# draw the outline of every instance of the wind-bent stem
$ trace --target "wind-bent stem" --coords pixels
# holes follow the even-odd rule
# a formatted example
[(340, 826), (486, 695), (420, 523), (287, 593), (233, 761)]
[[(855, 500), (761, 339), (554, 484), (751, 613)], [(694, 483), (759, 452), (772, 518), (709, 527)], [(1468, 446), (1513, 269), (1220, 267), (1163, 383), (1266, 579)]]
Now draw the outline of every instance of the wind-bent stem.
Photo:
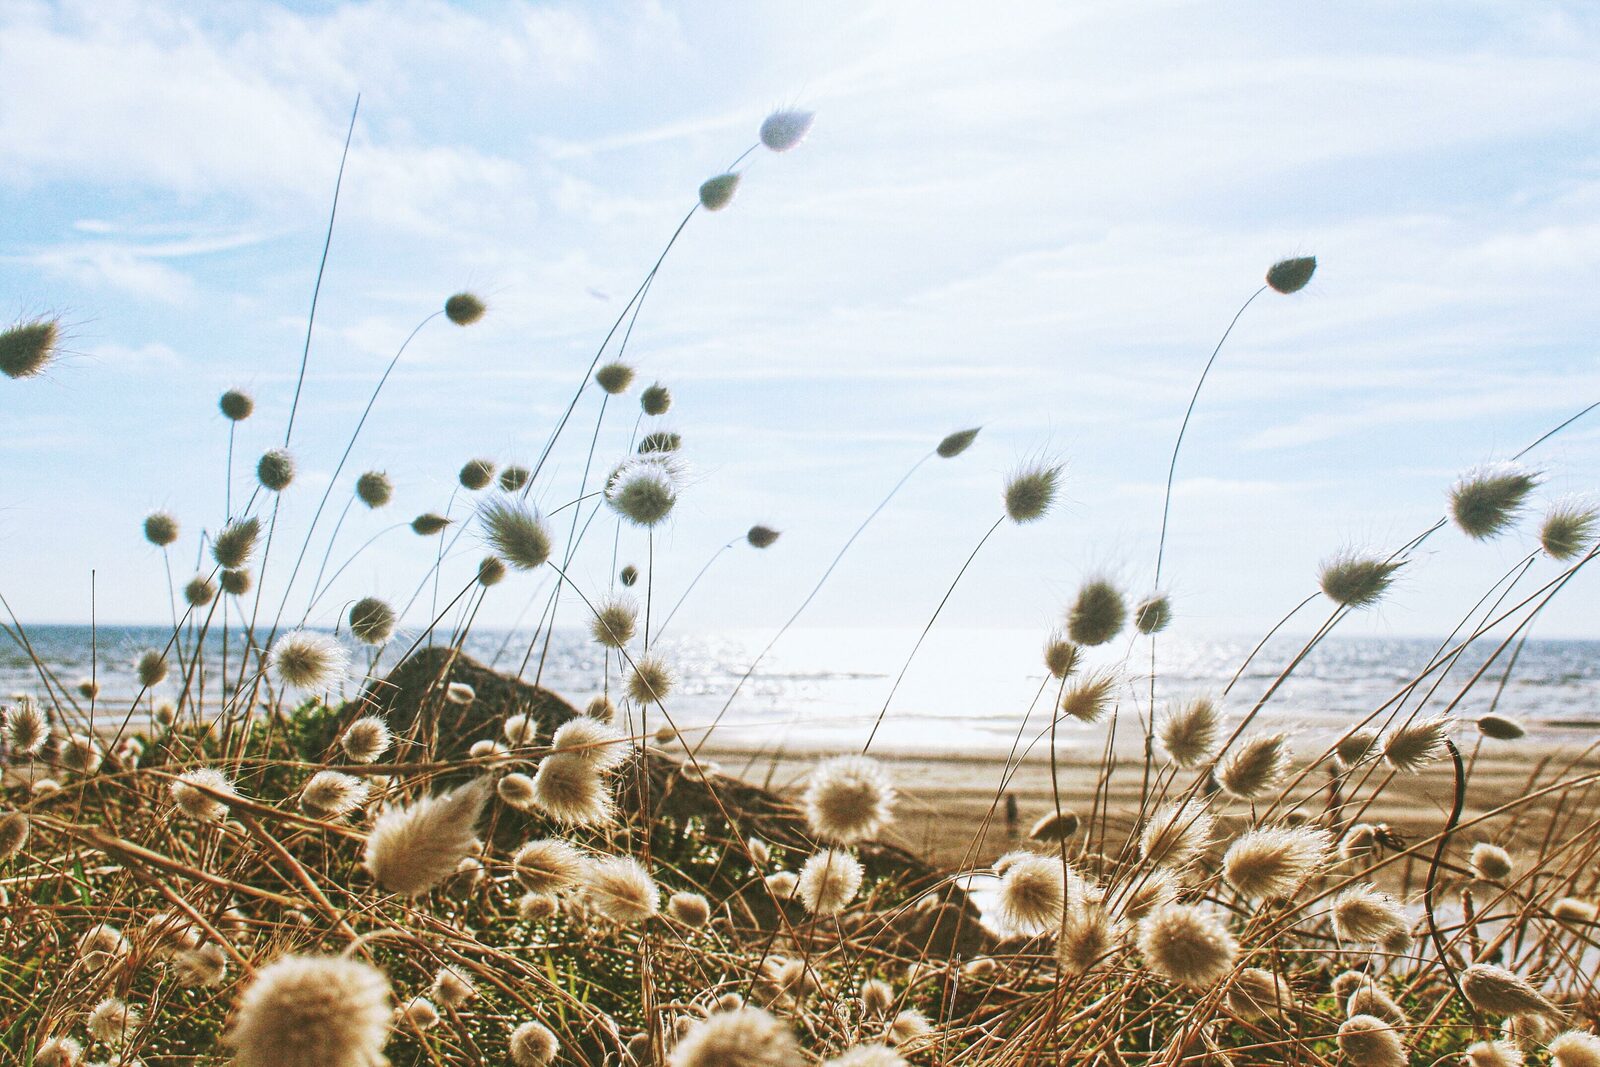
[(1445, 970), (1462, 1002), (1476, 1014), (1461, 985), (1459, 976), (1449, 957), (1449, 951), (1436, 919), (1434, 900), (1438, 874), (1450, 836), (1460, 819), (1464, 807), (1466, 790), (1466, 778), (1461, 754), (1453, 741), (1448, 738), (1444, 741), (1453, 762), (1454, 776), (1453, 805), (1445, 827), (1439, 835), (1434, 855), (1427, 874), (1424, 896), (1424, 907), (1430, 933), (1440, 964)]
[(937, 453), (930, 451), (915, 462), (849, 537), (803, 601), (745, 670), (715, 717), (693, 749), (690, 755), (697, 755), (722, 720), (746, 682), (777, 643), (794, 624), (818, 594), (849, 549), (872, 521), (890, 502), (923, 464)]
[(741, 538), (735, 538), (722, 546), (710, 557), (686, 588), (660, 625), (657, 630), (658, 641), (687, 598), (712, 565), (722, 554), (736, 545)]
[(865, 755), (883, 722), (893, 699), (919, 649), (964, 575), (987, 541), (1005, 520), (1006, 516), (1002, 514), (990, 527), (976, 545), (959, 570), (924, 627), (906, 660), (899, 672), (879, 713), (862, 751)]
[[(357, 498), (353, 493), (349, 498), (339, 517), (331, 534), (312, 586), (312, 596), (316, 596), (320, 588), (340, 532)], [(302, 618), (301, 622), (303, 626), (309, 614), (309, 605), (307, 616)]]
[(1176, 466), (1185, 434), (1201, 391), (1209, 374), (1233, 328), (1253, 301), (1268, 289), (1268, 285), (1262, 285), (1240, 307), (1219, 340), (1205, 366), (1192, 394), (1174, 444), (1167, 475), (1156, 565), (1152, 589), (1159, 589), (1170, 511), (1171, 498)]
[(324, 244), (315, 281), (304, 346), (284, 439), (284, 448), (288, 448), (307, 369), (311, 341), (320, 292), (330, 250), (344, 173), (360, 103), (359, 92), (352, 110), (339, 166)]
[(441, 308), (428, 315), (411, 331), (388, 364), (368, 400), (314, 513), (295, 563), (286, 582), (282, 600), (274, 620), (271, 634), (275, 635), (297, 576), (308, 552), (312, 537), (336, 483), (385, 384), (409, 345), (427, 324), (444, 312)]

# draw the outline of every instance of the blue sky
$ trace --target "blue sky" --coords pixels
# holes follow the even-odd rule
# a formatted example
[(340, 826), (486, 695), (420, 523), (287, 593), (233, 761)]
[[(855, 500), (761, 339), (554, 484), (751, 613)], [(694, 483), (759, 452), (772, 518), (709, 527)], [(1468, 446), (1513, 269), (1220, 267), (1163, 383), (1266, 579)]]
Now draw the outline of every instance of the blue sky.
[[(819, 112), (813, 136), (791, 154), (757, 154), (730, 209), (694, 218), (654, 287), (629, 351), (641, 374), (672, 386), (693, 482), (656, 546), (660, 594), (671, 600), (716, 547), (759, 520), (786, 531), (773, 550), (728, 552), (674, 628), (767, 627), (784, 618), (856, 523), (914, 460), (949, 430), (986, 427), (971, 453), (924, 469), (849, 558), (808, 620), (828, 626), (918, 626), (994, 515), (1006, 471), (1041, 453), (1068, 462), (1064, 505), (1044, 524), (1001, 530), (946, 611), (951, 626), (1050, 628), (1084, 575), (1108, 571), (1139, 593), (1150, 581), (1167, 453), (1193, 381), (1221, 330), (1275, 258), (1315, 252), (1322, 266), (1305, 293), (1261, 298), (1241, 322), (1201, 400), (1180, 465), (1167, 567), (1181, 626), (1194, 633), (1258, 634), (1311, 588), (1318, 561), (1346, 546), (1392, 547), (1434, 519), (1459, 471), (1510, 454), (1599, 395), (1600, 16), (1581, 4), (808, 3), (804, 4), (165, 4), (111, 0), (51, 5), (12, 1), (0, 9), (0, 296), (7, 316), (58, 310), (71, 326), (70, 355), (44, 381), (0, 383), (0, 590), (26, 621), (85, 620), (94, 568), (101, 619), (157, 621), (167, 613), (161, 558), (138, 535), (144, 512), (168, 507), (185, 522), (180, 575), (221, 513), (227, 427), (214, 405), (222, 388), (248, 387), (259, 407), (238, 435), (238, 478), (283, 432), (344, 124), (357, 91), (362, 99), (294, 447), (303, 470), (280, 519), (295, 548), (373, 382), (405, 334), (455, 289), (480, 291), (492, 311), (470, 330), (430, 323), (401, 362), (344, 474), (385, 467), (399, 487), (391, 512), (351, 517), (335, 562), (390, 522), (447, 506), (462, 461), (532, 459), (598, 342), (693, 197), (696, 186), (745, 149), (769, 109), (797, 105)], [(1444, 632), (1530, 545), (1528, 528), (1487, 546), (1442, 534), (1356, 633)], [(386, 534), (348, 572), (315, 621), (367, 592), (405, 601), (438, 544)], [(1600, 417), (1539, 451), (1549, 496), (1600, 488)], [(574, 495), (598, 400), (586, 397), (539, 499), (552, 506)], [(1600, 636), (1589, 576), (1541, 619), (1540, 634)], [(536, 588), (524, 577), (488, 599), (480, 623), (513, 622)], [(591, 589), (606, 583), (610, 537), (595, 537), (573, 571)], [(619, 457), (633, 428), (632, 407), (601, 426), (600, 457)], [(470, 532), (446, 565), (446, 587), (482, 554)], [(643, 539), (624, 535), (622, 557), (643, 560)]]

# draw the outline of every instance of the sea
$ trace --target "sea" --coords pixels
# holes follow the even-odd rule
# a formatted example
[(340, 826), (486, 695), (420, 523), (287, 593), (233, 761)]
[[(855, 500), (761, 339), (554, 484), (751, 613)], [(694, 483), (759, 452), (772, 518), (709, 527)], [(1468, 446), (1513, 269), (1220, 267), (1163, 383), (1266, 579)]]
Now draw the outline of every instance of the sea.
[[(1038, 746), (1056, 690), (1042, 667), (1041, 635), (1033, 631), (934, 629), (911, 657), (918, 631), (797, 628), (782, 636), (752, 672), (749, 666), (774, 637), (772, 630), (668, 635), (653, 646), (677, 674), (666, 708), (676, 726), (690, 736), (715, 722), (717, 743), (776, 754), (859, 750), (870, 737), (875, 751), (979, 756)], [(1508, 674), (1512, 648), (1505, 649), (1474, 684), (1469, 684), (1499, 642), (1474, 644), (1444, 672), (1435, 672), (1409, 697), (1408, 710), (1426, 695), (1428, 709), (1471, 719), (1492, 712), (1518, 720), (1535, 739), (1583, 744), (1600, 739), (1600, 641), (1532, 639), (1521, 648)], [(1442, 640), (1334, 636), (1321, 643), (1274, 693), (1255, 722), (1318, 742), (1333, 738), (1397, 695), (1438, 655)], [(144, 649), (165, 647), (171, 631), (163, 627), (43, 625), (26, 628), (27, 650), (12, 635), (0, 636), (0, 701), (26, 692), (50, 704), (46, 674), (58, 690), (92, 677), (98, 684), (97, 719), (143, 718), (150, 703), (132, 707), (138, 688), (133, 664)], [(1156, 646), (1156, 709), (1202, 694), (1219, 699), (1225, 712), (1244, 713), (1260, 699), (1304, 646), (1304, 638), (1276, 637), (1258, 652), (1224, 698), (1222, 694), (1257, 642), (1162, 635)], [(617, 666), (580, 630), (558, 630), (548, 644), (534, 633), (485, 630), (470, 633), (463, 649), (484, 663), (542, 684), (578, 704), (619, 684)], [(1090, 664), (1120, 669), (1124, 712), (1142, 713), (1150, 702), (1150, 643), (1142, 638), (1092, 649)], [(1093, 758), (1107, 741), (1106, 724), (1061, 723), (1057, 745)], [(379, 676), (425, 635), (400, 633), (372, 667)], [(352, 646), (354, 668), (344, 692), (357, 693), (370, 654)], [(217, 664), (223, 651), (221, 636), (208, 637), (207, 660)], [(1138, 730), (1121, 727), (1117, 745), (1134, 745)], [(232, 634), (228, 658), (236, 664), (244, 643)], [(170, 695), (177, 672), (155, 694)]]

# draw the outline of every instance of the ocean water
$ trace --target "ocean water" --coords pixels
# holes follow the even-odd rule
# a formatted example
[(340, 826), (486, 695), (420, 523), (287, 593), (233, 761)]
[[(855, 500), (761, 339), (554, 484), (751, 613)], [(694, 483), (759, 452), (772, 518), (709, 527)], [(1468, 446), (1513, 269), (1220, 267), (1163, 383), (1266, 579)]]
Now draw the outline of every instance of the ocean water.
[[(918, 635), (914, 631), (797, 629), (786, 635), (729, 702), (737, 682), (772, 633), (739, 631), (670, 636), (656, 647), (678, 675), (667, 709), (682, 730), (707, 725), (722, 714), (717, 740), (762, 750), (821, 751), (860, 748), (881, 716), (876, 749), (961, 754), (1009, 750), (1018, 737), (1031, 744), (1046, 727), (1055, 684), (1045, 685), (1040, 634), (1029, 631), (934, 629), (890, 701), (890, 690)], [(1469, 718), (1494, 710), (1521, 721), (1536, 738), (1582, 743), (1600, 738), (1600, 642), (1531, 639), (1502, 687), (1506, 653), (1472, 687), (1466, 685), (1496, 645), (1473, 646), (1445, 673), (1428, 705), (1439, 712), (1461, 697), (1452, 713)], [(1364, 717), (1413, 680), (1439, 649), (1439, 640), (1335, 637), (1321, 644), (1274, 696), (1257, 721), (1314, 740), (1330, 738)], [(107, 627), (41, 626), (27, 629), (32, 656), (7, 636), (0, 639), (0, 699), (17, 692), (47, 693), (33, 656), (65, 687), (93, 674), (101, 686), (96, 718), (121, 720), (138, 688), (132, 665), (143, 649), (163, 646), (170, 632), (158, 627)], [(580, 705), (617, 679), (617, 669), (581, 631), (557, 631), (541, 667), (542, 639), (528, 655), (533, 634), (486, 631), (470, 634), (465, 650), (478, 659), (548, 686)], [(1193, 694), (1219, 695), (1255, 643), (1252, 639), (1195, 639), (1174, 635), (1159, 639), (1156, 708)], [(1236, 715), (1249, 709), (1302, 647), (1303, 639), (1284, 637), (1272, 641), (1243, 673), (1222, 706)], [(1149, 707), (1149, 643), (1142, 639), (1096, 649), (1088, 662), (1126, 668), (1123, 716)], [(1062, 747), (1098, 754), (1107, 727), (1066, 722), (1059, 728)], [(381, 674), (416, 636), (401, 635), (377, 664)], [(1131, 745), (1137, 730), (1124, 718), (1118, 737)], [(220, 661), (221, 639), (208, 640), (208, 663)], [(235, 634), (228, 655), (235, 665), (243, 647)], [(1440, 675), (1435, 673), (1410, 700), (1412, 707)], [(360, 677), (352, 674), (347, 693), (359, 688)]]

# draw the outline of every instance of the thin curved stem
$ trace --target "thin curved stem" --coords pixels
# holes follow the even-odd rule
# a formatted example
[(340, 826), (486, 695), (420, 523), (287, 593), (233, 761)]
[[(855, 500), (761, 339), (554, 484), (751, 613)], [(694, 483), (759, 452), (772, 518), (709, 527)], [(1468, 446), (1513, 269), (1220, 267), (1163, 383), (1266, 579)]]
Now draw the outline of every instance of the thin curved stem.
[(737, 544), (740, 538), (735, 538), (722, 546), (710, 557), (686, 588), (657, 629), (658, 642), (671, 621), (695, 587), (708, 571), (714, 562), (725, 552)]

